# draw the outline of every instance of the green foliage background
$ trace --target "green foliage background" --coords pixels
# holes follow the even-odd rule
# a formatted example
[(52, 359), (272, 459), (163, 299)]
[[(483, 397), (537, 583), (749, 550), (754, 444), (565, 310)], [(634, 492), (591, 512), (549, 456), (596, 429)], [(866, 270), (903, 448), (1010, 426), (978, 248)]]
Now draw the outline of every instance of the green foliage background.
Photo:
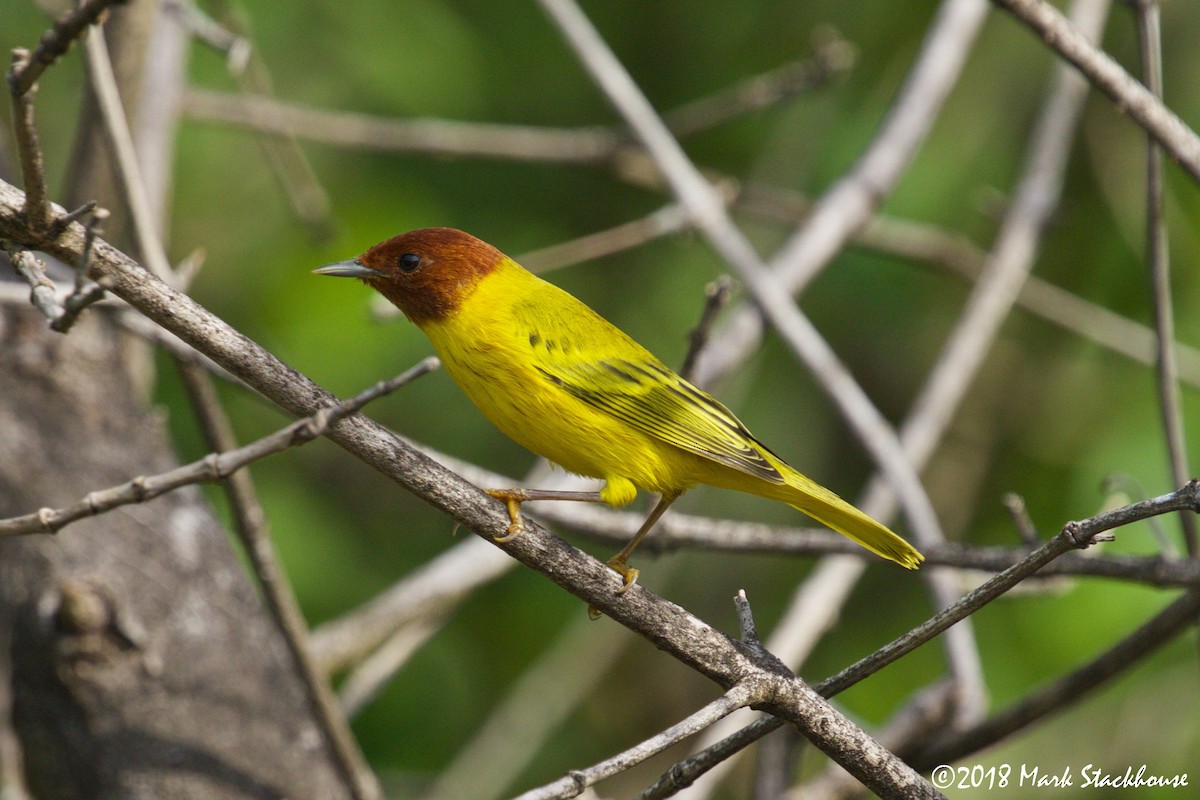
[[(463, 227), (514, 256), (642, 216), (668, 201), (663, 194), (627, 185), (606, 167), (515, 163), (303, 147), (333, 206), (332, 235), (322, 238), (294, 219), (252, 136), (224, 126), (185, 120), (178, 143), (170, 242), (174, 259), (204, 247), (207, 263), (191, 290), (197, 300), (336, 393), (350, 394), (419, 360), (431, 347), (407, 322), (373, 322), (365, 288), (309, 275), (312, 267), (352, 256), (398, 231), (432, 225)], [(685, 141), (697, 163), (736, 178), (818, 195), (850, 167), (875, 134), (920, 45), (936, 3), (718, 2), (704, 4), (588, 2), (585, 9), (656, 106), (667, 110), (809, 53), (814, 31), (831, 24), (858, 49), (855, 67), (831, 85)], [(395, 116), (563, 126), (613, 124), (617, 119), (534, 3), (245, 0), (241, 5), (209, 4), (213, 15), (247, 25), (280, 99), (321, 108)], [(1043, 533), (1110, 502), (1101, 484), (1115, 473), (1148, 495), (1171, 490), (1151, 371), (1019, 310), (1009, 319), (928, 475), (928, 486), (953, 538), (977, 544), (1014, 544), (1017, 536), (999, 501), (1005, 491), (1022, 494)], [(521, 672), (584, 608), (539, 576), (518, 568), (468, 601), (355, 724), (370, 760), (402, 797), (436, 776)], [(284, 561), (314, 625), (367, 599), (457, 541), (452, 523), (323, 440), (254, 468)], [(983, 249), (989, 247), (1049, 81), (1052, 59), (1041, 42), (1002, 13), (994, 12), (932, 135), (883, 211), (960, 232)], [(962, 308), (970, 286), (935, 269), (853, 249), (837, 259), (800, 302), (891, 420), (901, 419)], [(1047, 234), (1035, 274), (1135, 320), (1149, 321), (1148, 282), (1142, 261), (1143, 137), (1106, 99), (1090, 98), (1071, 160), (1064, 201)], [(1051, 773), (1092, 763), (1120, 773), (1128, 765), (1200, 779), (1200, 724), (1195, 637), (1182, 637), (1085, 703), (964, 764), (1034, 764)], [(1053, 593), (1006, 599), (974, 617), (995, 709), (1108, 647), (1172, 599), (1175, 593), (1088, 579)], [(677, 236), (620, 255), (563, 269), (552, 277), (675, 365), (720, 262), (698, 236)], [(635, 639), (607, 678), (511, 789), (535, 785), (620, 750), (713, 698), (715, 687)], [(851, 498), (869, 473), (870, 463), (829, 402), (777, 341), (771, 337), (740, 374), (717, 390), (766, 442), (806, 472)], [(726, 630), (735, 630), (730, 597), (745, 587), (767, 634), (811, 563), (806, 559), (684, 553), (641, 561), (644, 583)], [(405, 435), (508, 475), (523, 476), (534, 459), (489, 426), (441, 373), (372, 406), (368, 413)], [(878, 563), (801, 674), (816, 681), (913, 626), (932, 611), (918, 579)], [(1179, 339), (1200, 344), (1199, 197), (1193, 181), (1169, 168), (1168, 199)], [(1199, 126), (1200, 5), (1177, 2), (1163, 7), (1167, 99), (1185, 120)], [(936, 644), (877, 675), (839, 700), (855, 717), (876, 724), (943, 669)], [(76, 53), (43, 80), (38, 110), (54, 176), (61, 177), (72, 135), (81, 69)], [(683, 507), (765, 521), (800, 522), (787, 507), (700, 489)], [(175, 378), (164, 363), (155, 401), (168, 412), (184, 458), (203, 452)], [(285, 421), (275, 409), (234, 389), (224, 392), (242, 438), (259, 436)], [(8, 2), (0, 44), (32, 45), (47, 23), (29, 4)], [(1103, 43), (1123, 64), (1137, 65), (1132, 18), (1118, 3)], [(221, 56), (196, 46), (189, 69), (198, 86), (234, 90)], [(1151, 553), (1161, 547), (1148, 525), (1123, 530), (1109, 551)], [(767, 255), (789, 231), (750, 217), (739, 217)], [(1200, 419), (1194, 386), (1183, 393), (1194, 457)], [(611, 789), (622, 796), (655, 774), (652, 768)], [(1177, 524), (1163, 519), (1166, 536), (1178, 548)], [(1041, 797), (1044, 792), (1012, 789), (1004, 797)], [(1128, 790), (1121, 797), (1183, 796)], [(1064, 789), (1055, 796), (1108, 796)]]

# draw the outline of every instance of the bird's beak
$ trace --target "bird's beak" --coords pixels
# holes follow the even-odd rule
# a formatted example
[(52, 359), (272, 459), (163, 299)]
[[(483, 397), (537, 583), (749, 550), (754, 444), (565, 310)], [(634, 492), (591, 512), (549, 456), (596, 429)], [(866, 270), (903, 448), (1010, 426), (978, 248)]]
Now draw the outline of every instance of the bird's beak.
[(356, 259), (332, 263), (313, 270), (314, 274), (342, 277), (355, 277), (359, 278), (380, 277), (383, 273), (364, 265)]

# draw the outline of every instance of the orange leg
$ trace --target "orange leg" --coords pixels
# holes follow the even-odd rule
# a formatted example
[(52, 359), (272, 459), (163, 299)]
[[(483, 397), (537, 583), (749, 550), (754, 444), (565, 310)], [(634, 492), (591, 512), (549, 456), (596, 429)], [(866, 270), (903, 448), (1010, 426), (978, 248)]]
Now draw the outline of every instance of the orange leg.
[(514, 488), (512, 489), (494, 489), (486, 490), (487, 494), (506, 503), (510, 519), (510, 524), (505, 535), (494, 537), (495, 542), (503, 543), (513, 540), (524, 530), (524, 522), (520, 507), (523, 502), (541, 500), (553, 500), (602, 503), (601, 492), (595, 491), (588, 492), (582, 491), (548, 490)]

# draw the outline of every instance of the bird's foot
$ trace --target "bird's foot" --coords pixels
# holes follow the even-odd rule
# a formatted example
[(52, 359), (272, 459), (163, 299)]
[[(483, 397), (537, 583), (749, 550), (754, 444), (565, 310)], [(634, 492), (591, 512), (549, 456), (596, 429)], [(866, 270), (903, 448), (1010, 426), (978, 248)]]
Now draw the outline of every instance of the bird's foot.
[(636, 582), (640, 573), (638, 569), (629, 566), (626, 559), (620, 555), (608, 560), (607, 565), (624, 578), (624, 585), (615, 592), (619, 595), (623, 594), (631, 588)]
[[(613, 593), (620, 596), (630, 589), (637, 581), (640, 572), (635, 568), (629, 566), (625, 558), (619, 555), (607, 561), (607, 565), (623, 578), (624, 584)], [(594, 621), (603, 614), (598, 608), (588, 605), (588, 618)]]
[(527, 498), (522, 490), (516, 489), (488, 489), (485, 493), (505, 503), (510, 517), (510, 523), (505, 534), (493, 537), (494, 541), (502, 544), (512, 541), (524, 531), (524, 522), (520, 507)]

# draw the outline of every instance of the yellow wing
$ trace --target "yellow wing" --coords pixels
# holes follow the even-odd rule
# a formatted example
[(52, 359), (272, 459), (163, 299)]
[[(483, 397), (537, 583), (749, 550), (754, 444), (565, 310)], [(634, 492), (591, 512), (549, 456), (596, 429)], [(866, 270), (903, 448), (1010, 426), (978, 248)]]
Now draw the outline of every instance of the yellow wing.
[[(580, 308), (573, 309), (569, 324), (557, 324), (551, 318), (555, 304), (519, 304), (513, 309), (522, 331), (527, 333), (534, 354), (533, 365), (538, 374), (575, 397), (642, 432), (687, 451), (774, 484), (783, 485), (787, 481), (763, 453), (769, 452), (723, 404), (683, 379), (643, 347), (573, 297)], [(554, 339), (543, 331), (556, 331)]]

